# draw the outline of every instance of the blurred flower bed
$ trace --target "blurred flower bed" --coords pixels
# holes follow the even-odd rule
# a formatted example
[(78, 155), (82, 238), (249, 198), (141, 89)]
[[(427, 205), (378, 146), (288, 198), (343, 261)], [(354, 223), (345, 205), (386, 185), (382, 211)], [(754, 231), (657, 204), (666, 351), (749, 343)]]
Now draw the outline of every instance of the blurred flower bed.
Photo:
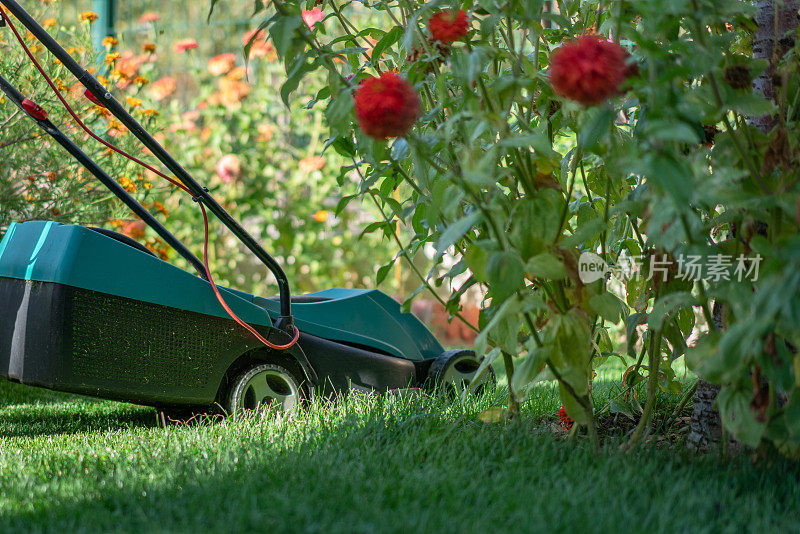
[[(293, 293), (305, 293), (331, 287), (377, 287), (376, 272), (396, 254), (387, 238), (378, 233), (362, 233), (367, 226), (381, 217), (372, 204), (340, 201), (345, 193), (356, 189), (360, 180), (334, 150), (325, 150), (327, 132), (323, 109), (302, 107), (298, 98), (287, 108), (278, 89), (285, 74), (263, 30), (243, 30), (230, 49), (218, 53), (219, 43), (211, 47), (187, 34), (178, 35), (157, 30), (163, 16), (152, 10), (138, 16), (138, 32), (104, 39), (99, 57), (93, 59), (87, 35), (97, 18), (90, 10), (79, 14), (76, 25), (66, 26), (46, 11), (38, 15), (44, 26), (84, 63), (90, 65), (99, 79), (185, 168), (218, 199), (223, 206), (277, 258), (293, 282)], [(43, 218), (106, 226), (142, 242), (161, 257), (184, 267), (184, 260), (162, 242), (142, 221), (134, 218), (101, 189), (91, 217), (78, 208), (57, 218), (66, 202), (80, 207), (87, 187), (98, 190), (91, 177), (55, 148), (44, 157), (49, 163), (58, 160), (65, 171), (59, 175), (69, 187), (45, 199), (27, 184), (8, 193), (27, 213), (5, 211), (8, 221)], [(199, 256), (203, 238), (202, 216), (193, 201), (149, 171), (142, 172), (86, 137), (77, 136), (76, 141), (184, 242)], [(223, 284), (260, 295), (276, 292), (264, 267), (221, 225), (212, 220), (210, 248), (211, 269)], [(64, 72), (40, 46), (33, 45), (35, 53), (46, 59), (57, 85), (95, 131), (139, 157), (154, 162), (125, 128)], [(432, 302), (422, 301), (414, 309), (450, 344), (466, 344), (475, 335), (448, 324), (447, 311)], [(382, 278), (380, 288), (401, 300), (417, 286), (401, 268)], [(44, 103), (53, 100), (45, 85), (32, 74), (27, 75)], [(17, 69), (27, 69), (20, 52), (7, 43)], [(66, 116), (57, 121), (71, 135), (77, 134)], [(416, 254), (422, 269), (428, 270), (430, 260), (421, 252)], [(22, 147), (12, 153), (24, 160), (29, 147)], [(36, 127), (21, 120), (19, 127), (33, 133)], [(305, 83), (297, 89), (302, 94), (315, 84)], [(77, 34), (85, 37), (80, 48), (74, 46)], [(61, 112), (54, 100), (48, 107)]]

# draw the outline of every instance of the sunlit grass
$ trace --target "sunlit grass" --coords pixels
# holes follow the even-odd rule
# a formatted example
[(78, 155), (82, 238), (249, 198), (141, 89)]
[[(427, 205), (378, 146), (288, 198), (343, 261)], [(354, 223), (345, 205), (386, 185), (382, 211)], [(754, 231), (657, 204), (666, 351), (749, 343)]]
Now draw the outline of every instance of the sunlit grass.
[[(335, 532), (616, 531), (624, 527), (635, 532), (721, 530), (742, 524), (757, 532), (797, 528), (800, 468), (784, 462), (753, 466), (745, 457), (723, 462), (716, 456), (692, 459), (680, 450), (645, 449), (634, 456), (618, 453), (614, 440), (607, 440), (604, 452), (595, 457), (580, 437), (570, 442), (551, 428), (559, 404), (554, 387), (546, 383), (534, 389), (519, 421), (485, 424), (478, 418), (482, 409), (505, 405), (504, 388), (463, 404), (423, 394), (366, 397), (359, 395), (333, 402), (320, 400), (288, 416), (209, 418), (190, 424), (160, 424), (153, 409), (71, 396), (2, 383), (0, 395), (0, 530), (107, 531), (279, 531)], [(617, 394), (615, 380), (600, 380), (595, 385), (595, 397)], [(667, 408), (675, 396), (660, 398)]]

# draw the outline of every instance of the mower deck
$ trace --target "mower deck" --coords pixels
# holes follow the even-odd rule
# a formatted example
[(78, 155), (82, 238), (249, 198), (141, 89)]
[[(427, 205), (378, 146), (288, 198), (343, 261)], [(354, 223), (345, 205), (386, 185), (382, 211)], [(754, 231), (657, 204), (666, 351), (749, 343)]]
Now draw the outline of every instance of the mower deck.
[[(298, 344), (284, 352), (270, 351), (228, 317), (211, 292), (208, 282), (116, 239), (84, 227), (51, 222), (34, 221), (12, 225), (0, 244), (0, 302), (6, 304), (0, 318), (0, 376), (26, 384), (144, 404), (163, 405), (207, 405), (217, 401), (222, 387), (239, 368), (252, 361), (278, 359), (304, 378), (310, 389), (334, 391), (391, 389), (421, 386), (432, 361), (444, 351), (440, 344), (413, 315), (401, 313), (399, 303), (379, 291), (333, 289), (293, 298), (295, 321), (302, 333)], [(272, 317), (279, 315), (278, 302), (220, 287), (232, 309), (269, 339), (284, 343), (288, 335), (272, 327)]]

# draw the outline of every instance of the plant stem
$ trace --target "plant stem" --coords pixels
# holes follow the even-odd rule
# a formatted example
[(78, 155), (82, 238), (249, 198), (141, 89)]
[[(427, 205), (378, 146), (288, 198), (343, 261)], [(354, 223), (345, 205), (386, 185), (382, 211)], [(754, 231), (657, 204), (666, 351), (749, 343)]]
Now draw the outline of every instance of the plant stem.
[(655, 404), (656, 395), (658, 384), (658, 377), (660, 360), (661, 338), (661, 328), (655, 331), (651, 340), (651, 344), (649, 356), (648, 395), (646, 404), (641, 417), (627, 445), (627, 449), (631, 450), (636, 447), (644, 436), (645, 430), (649, 428), (652, 414)]

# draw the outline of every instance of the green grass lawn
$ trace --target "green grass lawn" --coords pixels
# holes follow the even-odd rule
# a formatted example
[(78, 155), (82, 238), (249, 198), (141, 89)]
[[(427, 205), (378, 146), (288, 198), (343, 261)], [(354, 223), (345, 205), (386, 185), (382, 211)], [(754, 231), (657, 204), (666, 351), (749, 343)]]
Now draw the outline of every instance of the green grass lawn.
[[(521, 421), (487, 424), (477, 419), (481, 409), (503, 404), (503, 389), (464, 405), (422, 395), (407, 397), (353, 397), (337, 403), (314, 403), (306, 410), (284, 418), (221, 420), (190, 424), (159, 425), (153, 409), (64, 395), (2, 382), (0, 386), (0, 531), (142, 531), (407, 532), (580, 532), (797, 531), (800, 527), (800, 466), (782, 461), (753, 465), (747, 456), (723, 461), (716, 455), (694, 458), (677, 449), (649, 447), (628, 456), (617, 451), (615, 437), (607, 437), (602, 454), (594, 456), (580, 437), (571, 442), (551, 430), (559, 404), (555, 391), (549, 384), (538, 387), (524, 407)], [(606, 398), (619, 390), (615, 380), (601, 378), (595, 385), (595, 396)], [(660, 396), (661, 411), (668, 412), (679, 396)]]

